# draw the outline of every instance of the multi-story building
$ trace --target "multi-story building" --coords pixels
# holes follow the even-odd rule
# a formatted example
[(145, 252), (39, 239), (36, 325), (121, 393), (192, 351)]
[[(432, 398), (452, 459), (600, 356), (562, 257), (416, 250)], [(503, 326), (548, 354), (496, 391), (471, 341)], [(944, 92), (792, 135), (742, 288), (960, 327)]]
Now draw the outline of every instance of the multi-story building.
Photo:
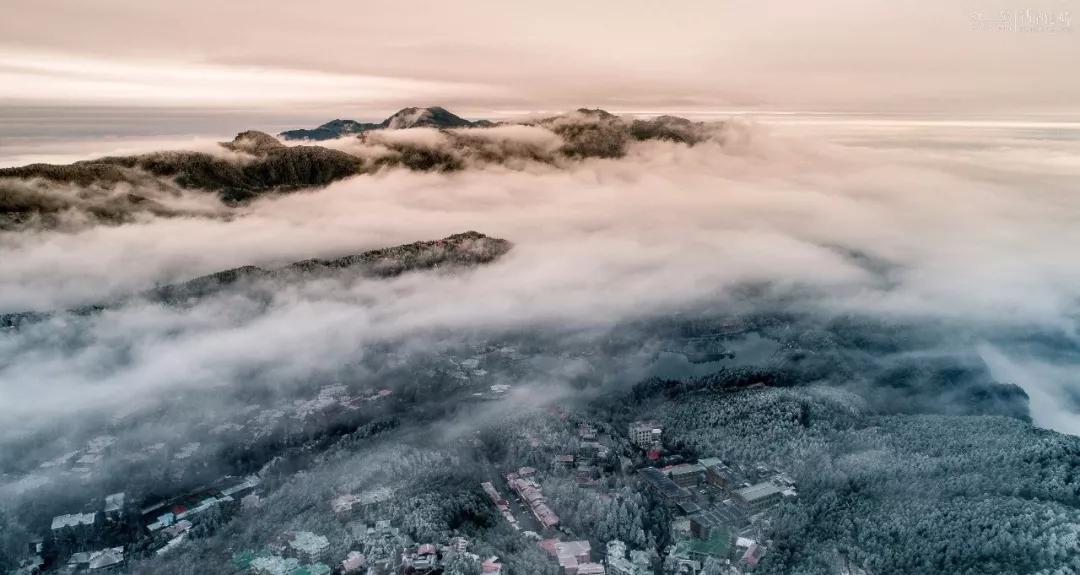
[(650, 487), (668, 503), (672, 505), (691, 500), (691, 495), (684, 489), (678, 485), (658, 469), (650, 467), (639, 470), (639, 474)]
[(661, 442), (662, 434), (662, 429), (656, 421), (637, 421), (629, 425), (629, 437), (632, 443), (642, 449), (648, 449)]
[(662, 471), (675, 483), (681, 487), (691, 487), (696, 486), (701, 482), (704, 477), (705, 471), (704, 467), (696, 463), (686, 463), (665, 468)]
[(706, 481), (710, 484), (725, 490), (734, 488), (738, 483), (738, 479), (735, 473), (729, 468), (718, 460), (714, 463), (711, 459), (705, 466), (705, 475)]
[(743, 488), (735, 490), (734, 494), (737, 501), (751, 510), (756, 512), (767, 508), (779, 502), (783, 497), (786, 489), (777, 485), (772, 482), (763, 482)]

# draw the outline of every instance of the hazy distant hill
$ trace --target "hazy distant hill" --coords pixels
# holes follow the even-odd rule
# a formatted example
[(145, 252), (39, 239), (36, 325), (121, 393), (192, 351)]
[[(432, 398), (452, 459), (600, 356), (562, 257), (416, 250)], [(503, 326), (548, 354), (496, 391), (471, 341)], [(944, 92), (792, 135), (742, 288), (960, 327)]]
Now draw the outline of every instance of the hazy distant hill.
[(185, 151), (156, 152), (134, 156), (115, 156), (77, 162), (68, 165), (36, 164), (0, 170), (0, 229), (20, 229), (26, 227), (62, 227), (64, 217), (76, 213), (97, 222), (116, 224), (132, 221), (141, 214), (164, 215), (186, 215), (186, 210), (168, 207), (168, 200), (178, 195), (181, 189), (199, 189), (217, 193), (225, 203), (240, 203), (264, 193), (322, 186), (357, 173), (361, 170), (361, 160), (341, 151), (315, 146), (285, 146), (271, 135), (249, 130), (240, 134), (232, 141), (221, 143), (227, 149), (252, 155), (251, 159), (239, 159), (201, 152)]
[(490, 237), (476, 231), (468, 231), (437, 240), (416, 242), (332, 259), (312, 259), (296, 262), (280, 268), (268, 269), (252, 266), (244, 266), (199, 277), (183, 283), (158, 288), (148, 293), (148, 297), (170, 302), (206, 296), (233, 285), (257, 280), (276, 279), (287, 280), (348, 270), (364, 276), (383, 278), (396, 276), (406, 272), (441, 268), (468, 267), (491, 262), (508, 252), (513, 245), (507, 240)]
[[(520, 165), (532, 162), (561, 166), (588, 158), (621, 158), (633, 141), (664, 140), (692, 146), (710, 139), (723, 144), (730, 134), (725, 122), (706, 124), (668, 115), (649, 120), (623, 118), (598, 109), (582, 109), (521, 125), (549, 132), (550, 138), (512, 137), (463, 128), (483, 128), (495, 125), (486, 121), (468, 121), (440, 107), (420, 108), (410, 106), (374, 125), (338, 119), (317, 128), (282, 133), (283, 138), (323, 140), (353, 134), (358, 138), (350, 152), (314, 145), (286, 145), (270, 134), (246, 130), (221, 146), (230, 152), (165, 151), (129, 156), (106, 157), (65, 165), (37, 164), (0, 170), (0, 230), (52, 229), (75, 230), (99, 224), (117, 225), (156, 217), (179, 216), (230, 217), (230, 206), (242, 204), (263, 195), (324, 186), (353, 175), (395, 168), (417, 171), (453, 171), (490, 164)], [(439, 130), (438, 138), (386, 138), (386, 131), (425, 128)], [(187, 191), (216, 194), (224, 203), (183, 201)]]
[[(253, 293), (253, 283), (265, 280), (291, 281), (308, 279), (322, 275), (344, 272), (370, 278), (388, 278), (412, 271), (465, 268), (493, 262), (511, 249), (513, 244), (505, 239), (494, 238), (475, 231), (466, 231), (437, 240), (421, 241), (330, 259), (311, 259), (299, 261), (282, 267), (269, 269), (250, 265), (217, 272), (176, 284), (159, 287), (136, 296), (153, 301), (168, 303), (178, 303), (212, 295), (222, 290), (243, 286)], [(52, 312), (33, 311), (0, 314), (0, 328), (11, 328), (48, 319)], [(95, 313), (113, 306), (114, 302), (87, 306), (70, 311), (77, 314)]]

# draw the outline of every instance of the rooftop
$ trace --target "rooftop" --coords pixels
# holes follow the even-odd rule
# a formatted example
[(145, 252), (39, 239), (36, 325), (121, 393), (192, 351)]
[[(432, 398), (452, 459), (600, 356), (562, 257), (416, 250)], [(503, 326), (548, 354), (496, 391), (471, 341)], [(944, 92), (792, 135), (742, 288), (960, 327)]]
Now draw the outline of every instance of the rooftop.
[(687, 495), (687, 492), (676, 484), (667, 476), (658, 469), (650, 467), (639, 470), (639, 474), (665, 497), (672, 498), (683, 497)]
[(703, 472), (706, 469), (701, 465), (697, 463), (684, 463), (664, 468), (662, 471), (670, 475), (683, 475)]
[(329, 542), (328, 538), (306, 531), (293, 532), (289, 534), (289, 538), (288, 545), (296, 550), (309, 555), (317, 555), (329, 547)]
[(708, 556), (721, 557), (725, 556), (730, 552), (731, 539), (731, 535), (727, 529), (711, 529), (709, 540), (703, 540), (695, 538), (691, 538), (680, 541), (676, 546), (676, 556), (704, 555)]
[(358, 571), (366, 564), (366, 556), (357, 551), (350, 551), (342, 563), (342, 570), (347, 573), (349, 572)]
[(89, 560), (89, 570), (101, 569), (117, 565), (123, 562), (124, 558), (124, 548), (122, 546), (118, 547), (108, 548), (90, 553)]
[(578, 565), (577, 572), (578, 575), (604, 575), (605, 569), (603, 565), (598, 563), (593, 563), (582, 563)]
[(230, 486), (222, 490), (222, 494), (226, 496), (230, 496), (245, 490), (255, 488), (260, 482), (259, 476), (253, 475), (249, 475), (241, 481)]
[(76, 527), (82, 525), (90, 526), (95, 523), (96, 513), (79, 513), (77, 514), (71, 514), (61, 515), (53, 518), (51, 529), (55, 530), (68, 527)]
[(779, 487), (771, 482), (763, 482), (740, 489), (734, 492), (736, 496), (745, 501), (750, 502), (762, 499), (777, 494), (783, 494), (784, 488)]
[(116, 493), (106, 496), (105, 501), (105, 506), (104, 511), (107, 513), (122, 510), (125, 500), (125, 493), (122, 492)]

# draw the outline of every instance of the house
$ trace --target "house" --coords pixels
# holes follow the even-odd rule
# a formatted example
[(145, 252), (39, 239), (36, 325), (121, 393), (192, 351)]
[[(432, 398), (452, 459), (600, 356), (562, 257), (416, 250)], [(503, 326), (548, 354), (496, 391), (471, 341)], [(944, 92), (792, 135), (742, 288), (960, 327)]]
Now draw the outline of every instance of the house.
[(54, 517), (51, 523), (51, 530), (54, 534), (67, 533), (78, 533), (85, 534), (93, 530), (96, 523), (97, 517), (97, 513), (77, 513), (75, 514), (67, 514)]
[(75, 553), (70, 556), (68, 563), (69, 568), (76, 570), (81, 569), (92, 571), (104, 571), (118, 568), (123, 565), (124, 559), (124, 547), (118, 547), (107, 548), (96, 551)]
[(366, 557), (361, 553), (357, 551), (350, 551), (342, 562), (341, 565), (341, 573), (348, 575), (351, 574), (358, 574), (366, 570)]
[(578, 428), (579, 438), (586, 441), (594, 441), (597, 437), (597, 430), (591, 425), (587, 423), (581, 423)]
[[(580, 541), (556, 542), (554, 546), (556, 559), (562, 569), (563, 575), (578, 575), (580, 567), (584, 564), (591, 565), (591, 546), (589, 542), (585, 540)], [(586, 570), (595, 570), (595, 568), (590, 566)], [(599, 575), (595, 573), (591, 575)]]
[(637, 421), (629, 425), (628, 434), (631, 442), (638, 447), (642, 449), (648, 449), (661, 442), (662, 434), (662, 429), (658, 423), (654, 421)]
[(302, 558), (312, 561), (323, 557), (330, 545), (328, 538), (308, 531), (300, 531), (296, 532), (290, 532), (286, 534), (287, 545)]
[[(564, 575), (579, 575), (580, 566), (586, 565), (585, 570), (592, 575), (603, 575), (604, 571), (597, 571), (596, 564), (591, 563), (591, 544), (586, 540), (563, 542), (557, 539), (541, 540), (537, 545), (556, 558)], [(604, 567), (599, 564), (600, 569)]]
[(741, 558), (749, 567), (755, 567), (764, 553), (764, 549), (756, 543), (752, 543), (747, 549)]
[(590, 560), (591, 550), (591, 544), (586, 540), (578, 540), (580, 541), (559, 542), (555, 544), (555, 549), (557, 557), (572, 557), (581, 562), (586, 562)]
[(420, 544), (414, 552), (404, 557), (403, 562), (408, 571), (414, 573), (428, 573), (435, 570), (439, 567), (439, 561), (436, 548), (433, 544)]
[(245, 565), (250, 572), (262, 575), (290, 575), (300, 568), (300, 563), (298, 559), (291, 557), (287, 558), (276, 555), (262, 555), (257, 557), (253, 557), (245, 561), (241, 559), (240, 563)]
[(552, 538), (550, 539), (542, 539), (537, 543), (540, 548), (546, 552), (553, 556), (557, 556), (557, 551), (556, 547), (560, 540), (556, 538)]
[(360, 500), (358, 496), (351, 494), (345, 494), (332, 499), (330, 503), (332, 511), (340, 518), (346, 518), (351, 516), (355, 507), (356, 507)]

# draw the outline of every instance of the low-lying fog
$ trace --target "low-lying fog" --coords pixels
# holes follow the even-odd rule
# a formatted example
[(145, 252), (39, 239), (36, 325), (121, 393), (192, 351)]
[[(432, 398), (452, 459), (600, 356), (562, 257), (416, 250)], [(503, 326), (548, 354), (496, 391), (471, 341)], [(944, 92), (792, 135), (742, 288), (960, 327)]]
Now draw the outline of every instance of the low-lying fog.
[[(528, 327), (591, 328), (732, 299), (731, 287), (767, 283), (777, 294), (799, 292), (807, 308), (833, 314), (850, 311), (959, 325), (974, 338), (965, 344), (983, 356), (997, 378), (1023, 386), (1031, 397), (1035, 424), (1080, 434), (1080, 421), (1072, 394), (1080, 357), (1074, 350), (1020, 349), (980, 339), (998, 330), (1051, 333), (1075, 344), (1080, 284), (1080, 188), (1080, 123), (926, 122), (785, 117), (781, 120), (741, 122), (741, 137), (724, 144), (635, 143), (623, 160), (587, 160), (564, 168), (546, 165), (490, 166), (446, 174), (393, 170), (354, 177), (321, 189), (255, 201), (234, 219), (175, 218), (74, 232), (0, 233), (0, 312), (73, 308), (243, 264), (271, 266), (308, 258), (337, 256), (470, 230), (511, 240), (516, 248), (493, 265), (456, 275), (409, 274), (389, 281), (318, 281), (284, 290), (265, 309), (237, 296), (212, 298), (187, 311), (135, 303), (85, 318), (61, 318), (0, 336), (0, 437), (16, 437), (57, 416), (76, 417), (84, 410), (163, 398), (177, 390), (228, 385), (256, 371), (296, 379), (348, 362), (373, 343), (440, 333), (470, 333)], [(68, 148), (75, 155), (193, 146), (156, 141)], [(36, 151), (7, 151), (8, 156), (30, 157)], [(348, 141), (327, 144), (347, 150)]]

